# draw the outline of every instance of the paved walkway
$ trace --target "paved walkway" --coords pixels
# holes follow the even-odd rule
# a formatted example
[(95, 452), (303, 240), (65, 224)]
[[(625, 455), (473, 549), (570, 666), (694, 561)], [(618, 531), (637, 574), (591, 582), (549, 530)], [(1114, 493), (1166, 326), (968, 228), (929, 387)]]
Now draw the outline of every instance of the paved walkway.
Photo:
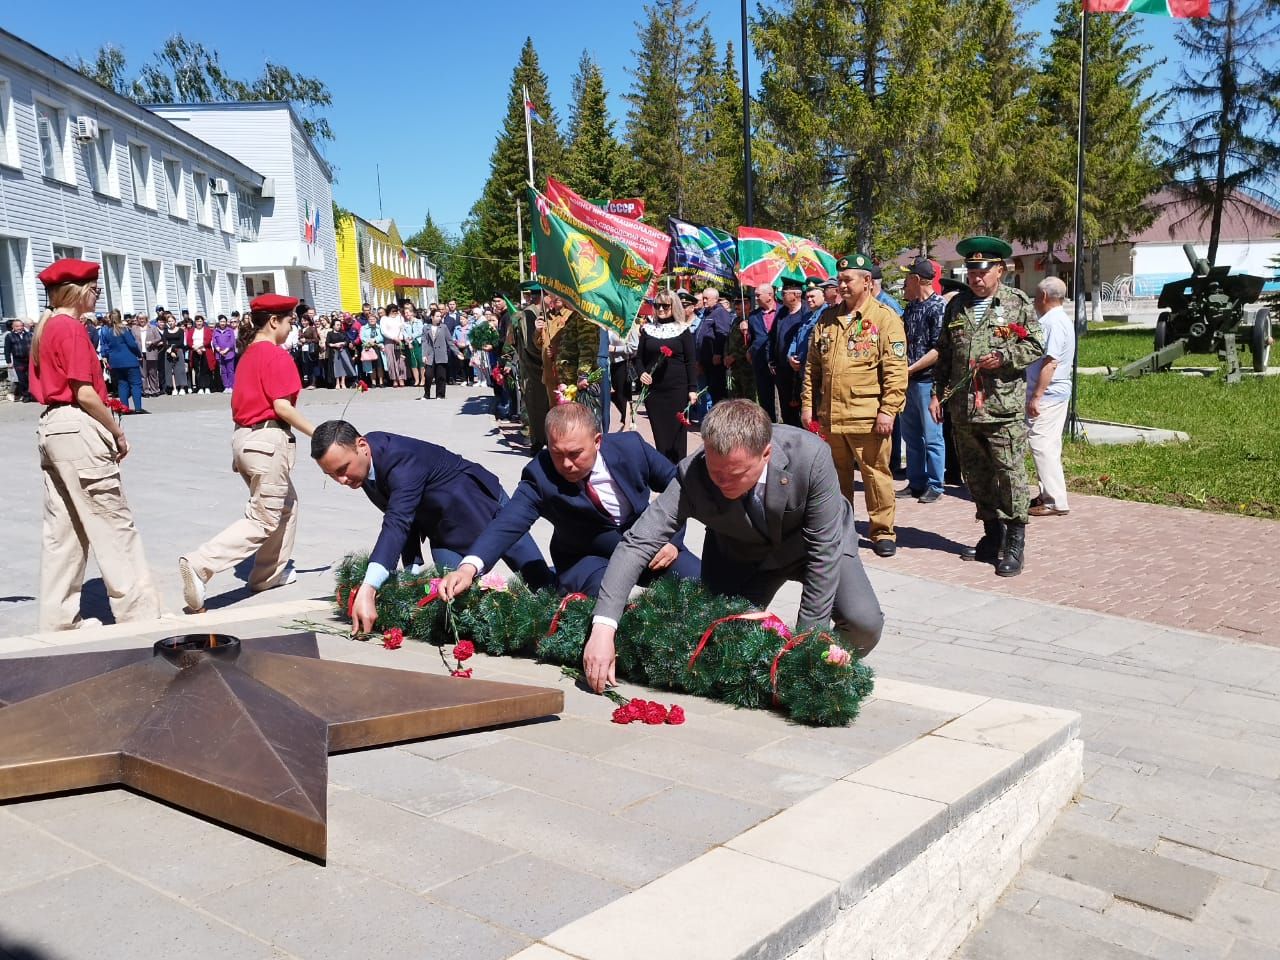
[[(1028, 572), (1009, 582), (947, 553), (975, 536), (967, 502), (952, 496), (933, 506), (906, 503), (900, 517), (904, 549), (890, 561), (867, 560), (888, 618), (887, 635), (871, 661), (883, 676), (1080, 710), (1084, 718), (1086, 781), (1078, 801), (1061, 819), (1033, 867), (1020, 874), (999, 908), (960, 952), (973, 960), (1099, 960), (1188, 957), (1240, 960), (1280, 957), (1280, 650), (1236, 639), (1251, 629), (1267, 643), (1278, 643), (1276, 609), (1261, 584), (1277, 567), (1274, 528), (1265, 522), (1076, 496), (1069, 518), (1035, 521)], [(126, 486), (171, 611), (178, 607), (171, 557), (240, 511), (241, 487), (226, 471), (226, 400), (202, 397), (155, 404), (161, 414), (129, 423), (138, 452), (126, 462)], [(298, 555), (304, 574), (295, 588), (248, 600), (229, 574), (216, 582), (215, 602), (240, 605), (324, 596), (332, 585), (327, 566), (342, 550), (367, 546), (376, 517), (360, 495), (324, 484), (313, 466), (301, 462), (295, 475), (304, 501)], [(0, 605), (0, 635), (29, 632), (34, 620), (35, 552), (38, 547), (38, 492), (29, 411), (0, 411), (0, 441), (11, 453)], [(514, 483), (524, 459), (498, 444), (477, 399), (409, 403), (405, 392), (383, 391), (357, 397), (348, 415), (361, 427), (398, 430), (443, 442), (494, 467), (506, 484)], [(303, 397), (315, 416), (338, 414), (338, 399), (317, 392)], [(793, 584), (777, 598), (777, 613), (792, 614), (799, 590)], [(1220, 583), (1232, 593), (1219, 605), (1208, 589)]]

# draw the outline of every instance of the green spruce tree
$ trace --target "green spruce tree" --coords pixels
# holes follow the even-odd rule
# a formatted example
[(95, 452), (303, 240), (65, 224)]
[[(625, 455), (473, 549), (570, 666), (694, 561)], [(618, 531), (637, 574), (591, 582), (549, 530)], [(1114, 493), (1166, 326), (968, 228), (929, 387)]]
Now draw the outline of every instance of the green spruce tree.
[[(1091, 14), (1086, 115), (1085, 243), (1090, 248), (1146, 228), (1156, 216), (1148, 201), (1165, 179), (1151, 131), (1161, 114), (1156, 98), (1143, 92), (1155, 68), (1143, 65), (1150, 48), (1138, 42), (1139, 24), (1134, 14)], [(1027, 198), (1012, 234), (1033, 245), (1069, 251), (1074, 243), (1080, 50), (1080, 13), (1078, 3), (1068, 0), (1060, 5), (1057, 20), (1031, 88), (1033, 117), (1026, 139), (1034, 155), (1048, 162), (1038, 163), (1039, 176), (1026, 181)]]
[[(688, 129), (689, 133), (688, 184), (683, 217), (689, 220), (731, 230), (740, 222), (742, 206), (741, 96), (736, 89), (736, 73), (732, 75), (733, 87), (727, 81), (725, 69), (709, 29), (704, 28), (698, 42), (694, 66), (693, 82), (688, 99), (689, 111)], [(727, 55), (732, 59), (732, 45)]]
[(697, 0), (655, 0), (644, 7), (644, 20), (636, 25), (639, 36), (639, 49), (634, 51), (633, 86), (626, 98), (630, 106), (626, 126), (626, 139), (635, 159), (638, 185), (646, 201), (646, 220), (663, 224), (667, 215), (682, 216), (689, 194), (688, 175), (690, 147), (686, 93), (692, 87), (694, 63), (692, 48), (706, 21), (697, 15)]
[(469, 289), (464, 289), (462, 282), (465, 277), (464, 261), (457, 256), (460, 241), (439, 226), (428, 210), (422, 227), (406, 240), (407, 245), (426, 254), (437, 265), (437, 293), (439, 301), (446, 302), (451, 299), (469, 302), (472, 298)]
[(513, 72), (507, 109), (490, 161), (490, 175), (471, 213), (475, 221), (475, 242), (488, 260), (478, 261), (470, 277), (482, 299), (498, 288), (513, 290), (519, 281), (519, 264), (516, 203), (522, 203), (526, 236), (530, 213), (526, 200), (528, 173), (525, 127), (524, 89), (542, 118), (542, 123), (533, 122), (531, 126), (536, 187), (544, 190), (547, 176), (564, 178), (564, 145), (559, 133), (554, 110), (549, 100), (547, 78), (541, 68), (531, 39), (526, 39)]
[(632, 185), (628, 181), (630, 173), (625, 152), (613, 134), (614, 124), (608, 113), (606, 88), (601, 70), (590, 53), (583, 51), (573, 83), (573, 104), (571, 109), (565, 167), (568, 185), (581, 195), (594, 199), (607, 199), (624, 194)]
[(1209, 221), (1208, 262), (1215, 265), (1224, 210), (1231, 204), (1248, 216), (1256, 216), (1256, 208), (1245, 202), (1241, 191), (1248, 191), (1275, 206), (1280, 206), (1280, 66), (1275, 57), (1275, 37), (1280, 28), (1280, 5), (1273, 0), (1225, 0), (1211, 7), (1210, 16), (1185, 20), (1176, 39), (1185, 53), (1180, 77), (1170, 93), (1180, 101), (1179, 115), (1168, 143), (1177, 192), (1192, 203), (1194, 218)]

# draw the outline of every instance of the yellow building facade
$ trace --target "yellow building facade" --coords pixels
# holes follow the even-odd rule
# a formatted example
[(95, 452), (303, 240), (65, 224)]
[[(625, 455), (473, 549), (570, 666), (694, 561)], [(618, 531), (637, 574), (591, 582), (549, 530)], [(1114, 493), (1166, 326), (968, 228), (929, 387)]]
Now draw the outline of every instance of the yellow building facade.
[[(407, 298), (421, 307), (435, 302), (437, 294), (437, 270), (435, 264), (423, 253), (405, 245), (395, 222), (391, 219), (370, 221), (349, 212), (339, 220), (336, 232), (339, 282), (342, 310), (356, 314), (366, 302), (375, 307), (394, 303), (400, 298)], [(409, 287), (397, 282), (405, 280), (413, 282)]]

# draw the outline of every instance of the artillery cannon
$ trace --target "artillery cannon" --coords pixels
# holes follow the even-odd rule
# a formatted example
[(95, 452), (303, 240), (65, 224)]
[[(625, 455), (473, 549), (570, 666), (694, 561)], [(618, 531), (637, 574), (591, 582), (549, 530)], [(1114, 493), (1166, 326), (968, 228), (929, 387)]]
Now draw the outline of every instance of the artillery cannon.
[(1165, 285), (1157, 302), (1161, 310), (1156, 323), (1153, 353), (1110, 374), (1110, 380), (1128, 379), (1168, 369), (1175, 360), (1187, 353), (1215, 353), (1227, 363), (1227, 382), (1240, 380), (1239, 342), (1249, 344), (1253, 370), (1259, 373), (1266, 371), (1272, 339), (1270, 311), (1264, 307), (1247, 314), (1245, 306), (1257, 302), (1265, 283), (1264, 278), (1245, 274), (1230, 275), (1230, 266), (1210, 267), (1207, 261), (1198, 257), (1192, 244), (1186, 242), (1182, 247), (1192, 268), (1192, 276)]

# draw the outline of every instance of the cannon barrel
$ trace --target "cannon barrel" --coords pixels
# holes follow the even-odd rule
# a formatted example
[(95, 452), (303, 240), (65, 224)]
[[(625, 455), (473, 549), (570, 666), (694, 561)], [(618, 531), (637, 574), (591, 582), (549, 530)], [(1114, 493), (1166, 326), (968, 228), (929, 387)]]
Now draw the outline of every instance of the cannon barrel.
[(1198, 255), (1193, 244), (1189, 242), (1185, 242), (1182, 246), (1184, 253), (1187, 258), (1194, 277), (1203, 277), (1208, 276), (1210, 272), (1208, 261), (1198, 257)]

